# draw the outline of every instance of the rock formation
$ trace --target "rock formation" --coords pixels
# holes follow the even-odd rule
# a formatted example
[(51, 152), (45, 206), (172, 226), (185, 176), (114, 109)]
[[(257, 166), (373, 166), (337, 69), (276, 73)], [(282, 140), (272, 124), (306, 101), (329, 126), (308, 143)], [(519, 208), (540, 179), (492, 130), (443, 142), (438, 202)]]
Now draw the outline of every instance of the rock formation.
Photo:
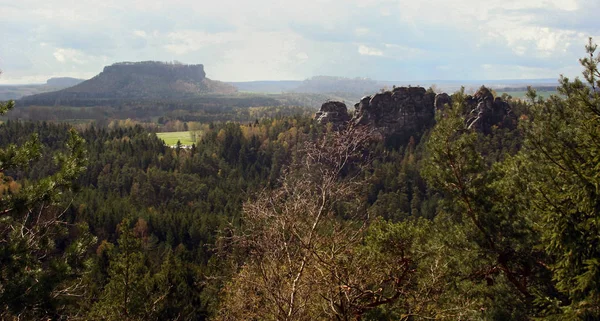
[(207, 77), (202, 64), (188, 65), (175, 63), (175, 64), (150, 61), (144, 61), (142, 62), (124, 62), (116, 63), (112, 65), (104, 67), (103, 72), (99, 75), (97, 77), (104, 75), (120, 78), (134, 75), (136, 77), (154, 77), (169, 81), (176, 81), (178, 80), (199, 83)]
[(494, 98), (490, 90), (482, 86), (473, 96), (467, 96), (465, 102), (466, 108), (471, 111), (467, 116), (467, 124), (469, 128), (488, 134), (491, 132), (492, 126), (497, 126), (503, 128), (515, 128), (517, 121), (516, 116), (513, 114), (509, 104), (499, 97)]
[(320, 110), (316, 114), (315, 119), (316, 117), (317, 122), (325, 124), (326, 123), (332, 123), (336, 129), (342, 127), (346, 125), (350, 119), (350, 115), (348, 113), (346, 105), (344, 103), (336, 101), (328, 101), (322, 105)]
[(24, 97), (18, 103), (22, 105), (31, 105), (50, 106), (54, 105), (83, 106), (107, 105), (122, 100), (151, 100), (189, 98), (199, 94), (212, 93), (232, 93), (237, 90), (233, 86), (206, 78), (203, 64), (189, 65), (147, 61), (143, 62), (129, 62), (117, 63), (105, 67), (101, 73), (90, 79), (82, 82), (72, 87), (57, 91)]
[(433, 106), (435, 94), (427, 91), (421, 87), (398, 87), (390, 91), (375, 94), (371, 97), (364, 97), (359, 103), (355, 105), (356, 111), (352, 122), (356, 125), (367, 125), (376, 128), (385, 135), (393, 134), (400, 131), (417, 132), (431, 124), (434, 119), (435, 112)]
[(440, 93), (435, 96), (434, 104), (436, 110), (443, 110), (447, 104), (448, 108), (452, 105), (452, 101), (450, 96), (446, 93)]
[(376, 130), (385, 137), (397, 135), (409, 137), (422, 131), (433, 123), (435, 114), (434, 105), (435, 94), (427, 91), (421, 87), (398, 87), (391, 90), (364, 97), (355, 106), (355, 111), (352, 119), (346, 119), (342, 110), (346, 111), (346, 106), (339, 102), (326, 102), (316, 116), (317, 121), (321, 123), (332, 122), (335, 128), (343, 128), (347, 123), (351, 126), (366, 125)]
[[(385, 137), (398, 136), (402, 140), (414, 135), (419, 135), (432, 126), (435, 120), (435, 111), (452, 106), (452, 97), (445, 93), (435, 94), (420, 87), (398, 87), (391, 90), (364, 97), (355, 105), (355, 111), (353, 116), (350, 120), (347, 112), (346, 105), (340, 102), (329, 101), (323, 104), (315, 119), (320, 123), (332, 123), (336, 129), (352, 126), (365, 125), (374, 129)], [(483, 133), (490, 133), (492, 126), (512, 128), (516, 125), (516, 117), (512, 114), (509, 104), (500, 98), (494, 98), (492, 93), (484, 86), (472, 96), (468, 95), (465, 100), (465, 109), (470, 112), (466, 115), (467, 126)]]

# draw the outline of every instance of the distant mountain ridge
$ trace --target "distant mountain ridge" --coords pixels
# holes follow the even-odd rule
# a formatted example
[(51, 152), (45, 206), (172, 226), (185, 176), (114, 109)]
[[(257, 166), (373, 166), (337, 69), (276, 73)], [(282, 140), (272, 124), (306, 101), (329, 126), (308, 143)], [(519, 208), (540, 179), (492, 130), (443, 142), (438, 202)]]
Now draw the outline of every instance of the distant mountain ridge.
[(24, 105), (41, 105), (50, 106), (54, 105), (87, 106), (115, 100), (144, 100), (184, 98), (206, 93), (217, 93), (228, 94), (236, 91), (236, 87), (220, 82), (207, 79), (203, 64), (189, 65), (177, 63), (168, 63), (152, 61), (142, 62), (121, 62), (105, 67), (101, 73), (91, 79), (87, 80), (68, 88), (53, 92), (46, 93), (23, 97), (19, 102)]
[(555, 79), (519, 79), (489, 80), (415, 80), (409, 81), (405, 80), (399, 81), (377, 80), (359, 77), (352, 78), (331, 76), (316, 76), (303, 80), (271, 80), (240, 82), (227, 82), (242, 91), (264, 93), (351, 93), (355, 95), (363, 95), (382, 90), (391, 90), (395, 86), (421, 86), (427, 88), (433, 85), (440, 90), (451, 92), (458, 90), (463, 86), (468, 90), (471, 89), (474, 93), (482, 84), (491, 89), (516, 88), (525, 88), (526, 86), (541, 87), (557, 87), (559, 82)]
[(50, 92), (59, 90), (73, 86), (85, 81), (85, 79), (80, 79), (68, 77), (54, 77), (47, 80), (45, 84), (29, 84), (7, 85), (0, 85), (0, 101), (13, 100), (17, 100), (25, 96), (27, 96)]
[(46, 83), (46, 85), (54, 87), (71, 87), (77, 85), (82, 82), (86, 80), (85, 79), (81, 79), (69, 77), (53, 77), (49, 79), (48, 79)]
[(292, 90), (293, 92), (308, 93), (324, 93), (347, 92), (363, 95), (381, 89), (382, 85), (376, 81), (369, 78), (351, 78), (328, 76), (317, 76), (304, 80), (300, 85), (300, 86)]

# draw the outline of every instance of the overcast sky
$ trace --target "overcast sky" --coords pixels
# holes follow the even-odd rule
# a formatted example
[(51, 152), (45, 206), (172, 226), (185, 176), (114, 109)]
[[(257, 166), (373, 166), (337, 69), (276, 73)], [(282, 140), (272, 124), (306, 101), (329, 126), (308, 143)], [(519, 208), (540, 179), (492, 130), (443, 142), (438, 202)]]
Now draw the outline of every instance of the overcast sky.
[(317, 75), (365, 77), (381, 80), (459, 80), (557, 78), (561, 73), (571, 77), (581, 72), (577, 59), (584, 54), (584, 46), (590, 35), (600, 42), (600, 0), (280, 0), (180, 0), (164, 1), (142, 0), (0, 0), (0, 68), (3, 72), (0, 83), (42, 83), (51, 76), (92, 77), (114, 62), (153, 60), (204, 64), (208, 78), (229, 81), (302, 79)]

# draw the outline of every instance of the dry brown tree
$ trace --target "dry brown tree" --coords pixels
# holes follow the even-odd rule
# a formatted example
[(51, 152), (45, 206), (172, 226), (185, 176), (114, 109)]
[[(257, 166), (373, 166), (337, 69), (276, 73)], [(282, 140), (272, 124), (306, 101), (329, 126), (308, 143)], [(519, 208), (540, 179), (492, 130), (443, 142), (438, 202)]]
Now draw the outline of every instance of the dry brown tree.
[(237, 252), (243, 252), (245, 257), (231, 281), (225, 286), (218, 318), (224, 320), (359, 320), (366, 311), (380, 305), (396, 301), (409, 283), (408, 278), (411, 271), (410, 257), (399, 254), (390, 260), (361, 249), (369, 221), (363, 197), (360, 192), (369, 163), (368, 147), (374, 134), (365, 128), (350, 128), (342, 131), (329, 133), (318, 141), (306, 143), (294, 162), (285, 171), (279, 188), (264, 191), (253, 201), (245, 204), (243, 215), (243, 228), (236, 231), (230, 241)]

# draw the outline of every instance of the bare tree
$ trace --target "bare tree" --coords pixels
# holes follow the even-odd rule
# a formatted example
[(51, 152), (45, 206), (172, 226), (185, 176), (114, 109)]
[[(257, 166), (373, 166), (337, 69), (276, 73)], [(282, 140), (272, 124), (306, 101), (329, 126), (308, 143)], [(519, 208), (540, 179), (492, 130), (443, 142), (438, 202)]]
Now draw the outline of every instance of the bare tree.
[(281, 181), (281, 187), (272, 191), (264, 191), (255, 201), (245, 204), (243, 217), (244, 227), (236, 232), (231, 240), (236, 250), (245, 253), (247, 257), (230, 283), (226, 285), (219, 318), (226, 320), (242, 319), (249, 320), (341, 320), (360, 319), (365, 312), (380, 305), (396, 301), (401, 295), (411, 269), (410, 257), (385, 261), (361, 250), (369, 220), (360, 191), (364, 170), (370, 165), (366, 147), (374, 135), (364, 128), (351, 128), (344, 131), (330, 133), (317, 142), (306, 143), (297, 160), (286, 171)]

